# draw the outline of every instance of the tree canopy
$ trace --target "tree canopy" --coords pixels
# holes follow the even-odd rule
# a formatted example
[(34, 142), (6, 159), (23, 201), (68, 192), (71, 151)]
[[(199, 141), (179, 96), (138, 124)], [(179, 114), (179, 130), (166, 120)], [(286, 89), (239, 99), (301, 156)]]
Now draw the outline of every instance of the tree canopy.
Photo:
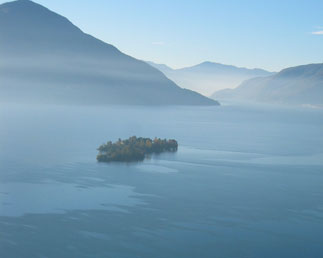
[(153, 139), (133, 136), (128, 139), (124, 140), (120, 139), (113, 144), (110, 140), (105, 144), (101, 145), (98, 149), (99, 152), (96, 159), (100, 162), (105, 162), (118, 161), (123, 162), (140, 161), (144, 160), (147, 154), (156, 154), (164, 152), (176, 152), (178, 148), (178, 144), (176, 140), (172, 139), (169, 140), (157, 138)]

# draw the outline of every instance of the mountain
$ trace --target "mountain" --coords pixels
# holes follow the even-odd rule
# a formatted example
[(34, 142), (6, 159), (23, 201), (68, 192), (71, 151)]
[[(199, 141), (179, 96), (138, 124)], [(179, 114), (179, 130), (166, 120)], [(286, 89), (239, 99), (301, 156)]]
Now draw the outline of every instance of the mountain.
[(283, 70), (275, 75), (263, 78), (256, 78), (245, 81), (240, 86), (235, 89), (227, 89), (216, 92), (213, 96), (215, 98), (231, 100), (253, 101), (260, 102), (269, 102), (287, 104), (300, 104), (323, 105), (323, 63), (321, 64), (311, 64), (288, 68)]
[(175, 70), (168, 66), (164, 64), (159, 64), (149, 61), (147, 61), (148, 64), (154, 67), (160, 71), (165, 74), (171, 72), (175, 71)]
[(180, 86), (188, 89), (196, 91), (206, 96), (209, 96), (217, 90), (228, 88), (234, 88), (238, 86), (242, 81), (252, 78), (262, 76), (268, 76), (273, 74), (273, 73), (260, 69), (250, 69), (237, 67), (233, 66), (210, 62), (206, 62), (190, 67), (179, 69), (173, 69), (163, 64), (157, 64), (152, 62), (148, 62), (149, 64), (163, 72), (168, 78), (172, 80)]
[(143, 62), (122, 53), (115, 47), (84, 33), (67, 19), (55, 13), (40, 5), (28, 0), (19, 0), (0, 5), (0, 101), (32, 102), (101, 105), (116, 104), (169, 105), (217, 105), (217, 102), (192, 91), (183, 89), (179, 87), (158, 70)]

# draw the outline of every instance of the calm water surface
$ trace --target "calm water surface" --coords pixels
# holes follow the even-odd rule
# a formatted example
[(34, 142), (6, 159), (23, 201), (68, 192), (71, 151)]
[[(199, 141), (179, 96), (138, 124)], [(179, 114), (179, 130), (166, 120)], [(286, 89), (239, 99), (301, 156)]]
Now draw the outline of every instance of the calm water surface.
[[(247, 106), (197, 107), (68, 107), (7, 105), (0, 104), (0, 257), (96, 257), (127, 258), (139, 257), (150, 258), (183, 257), (242, 258), (302, 257), (323, 258), (323, 110), (306, 108), (290, 108)], [(180, 145), (178, 153), (154, 156), (142, 163), (124, 164), (98, 164), (95, 159), (97, 147), (104, 142), (132, 136), (176, 138)]]

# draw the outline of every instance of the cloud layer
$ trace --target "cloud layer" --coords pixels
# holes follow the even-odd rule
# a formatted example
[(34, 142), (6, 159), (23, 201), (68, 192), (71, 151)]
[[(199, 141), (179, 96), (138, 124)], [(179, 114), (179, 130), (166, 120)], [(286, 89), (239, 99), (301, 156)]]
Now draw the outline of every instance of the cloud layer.
[(319, 31), (315, 31), (311, 33), (314, 35), (323, 35), (323, 30)]

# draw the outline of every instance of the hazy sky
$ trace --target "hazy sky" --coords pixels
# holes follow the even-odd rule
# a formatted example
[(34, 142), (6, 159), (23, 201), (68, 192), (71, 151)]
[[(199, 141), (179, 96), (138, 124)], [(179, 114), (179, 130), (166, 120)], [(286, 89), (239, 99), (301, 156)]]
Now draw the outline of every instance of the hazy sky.
[[(211, 61), (253, 68), (258, 67), (273, 70), (278, 70), (290, 66), (318, 62), (323, 62), (323, 0), (243, 0), (220, 0), (77, 0), (37, 0), (35, 1), (68, 18), (85, 32), (114, 45), (124, 52), (139, 59), (150, 60), (159, 63), (164, 63), (174, 67), (190, 66), (204, 61)], [(8, 2), (0, 0), (0, 3)]]

